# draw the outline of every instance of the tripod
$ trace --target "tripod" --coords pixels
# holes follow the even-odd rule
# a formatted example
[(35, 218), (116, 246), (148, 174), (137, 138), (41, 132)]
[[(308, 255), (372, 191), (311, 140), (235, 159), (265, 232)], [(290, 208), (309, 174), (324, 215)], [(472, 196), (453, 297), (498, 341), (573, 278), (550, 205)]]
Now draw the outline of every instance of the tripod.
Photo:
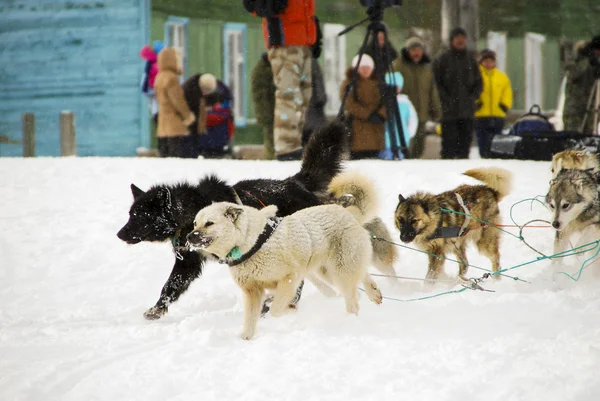
[[(382, 23), (384, 10), (382, 4), (382, 0), (375, 0), (374, 5), (368, 8), (367, 12), (368, 17), (361, 21), (341, 31), (338, 36), (343, 35), (365, 22), (370, 21), (361, 47), (358, 56), (358, 61), (353, 69), (352, 76), (350, 82), (346, 88), (341, 103), (337, 118), (338, 122), (343, 120), (346, 101), (352, 89), (356, 88), (356, 84), (360, 63), (370, 38), (377, 40), (376, 36), (378, 32), (383, 32), (384, 36), (384, 44), (383, 49), (378, 47), (374, 55), (374, 59), (375, 65), (385, 65), (383, 70), (376, 68), (376, 76), (380, 92), (382, 96), (382, 104), (385, 108), (387, 118), (385, 122), (389, 136), (394, 161), (399, 159), (398, 150), (400, 149), (406, 158), (409, 156), (408, 149), (404, 134), (401, 115), (396, 99), (395, 86), (396, 83), (392, 73), (392, 82), (390, 86), (386, 85), (385, 76), (387, 72), (393, 73), (393, 69), (391, 65), (391, 60), (383, 60), (385, 48), (385, 54), (390, 54), (391, 45), (388, 40), (387, 31), (384, 24)], [(396, 133), (397, 131), (400, 143), (397, 142)]]
[[(586, 112), (579, 131), (583, 133), (591, 110), (593, 114), (591, 118), (593, 121), (592, 130), (593, 135), (600, 135), (599, 129), (598, 125), (600, 121), (600, 78), (596, 78), (589, 97), (587, 103)], [(593, 101), (593, 107), (591, 106)]]

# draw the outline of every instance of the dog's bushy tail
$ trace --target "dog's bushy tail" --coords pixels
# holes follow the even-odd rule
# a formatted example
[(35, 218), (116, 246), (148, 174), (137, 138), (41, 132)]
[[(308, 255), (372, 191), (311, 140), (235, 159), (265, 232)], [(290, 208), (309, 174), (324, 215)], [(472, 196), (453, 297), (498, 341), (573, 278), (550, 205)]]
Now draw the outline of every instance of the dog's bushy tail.
[(362, 224), (371, 220), (376, 216), (377, 210), (377, 193), (372, 179), (356, 172), (345, 172), (334, 177), (328, 187), (329, 194), (337, 203), (344, 207)]
[(488, 186), (498, 192), (498, 201), (499, 201), (509, 194), (512, 186), (512, 173), (505, 169), (497, 167), (490, 167), (486, 168), (481, 168), (471, 169), (463, 173), (465, 175), (476, 179), (483, 182)]
[(291, 178), (301, 183), (309, 191), (315, 193), (324, 193), (332, 179), (342, 170), (342, 161), (345, 150), (347, 146), (348, 137), (347, 128), (342, 124), (335, 122), (328, 124), (312, 135), (305, 148), (300, 172)]

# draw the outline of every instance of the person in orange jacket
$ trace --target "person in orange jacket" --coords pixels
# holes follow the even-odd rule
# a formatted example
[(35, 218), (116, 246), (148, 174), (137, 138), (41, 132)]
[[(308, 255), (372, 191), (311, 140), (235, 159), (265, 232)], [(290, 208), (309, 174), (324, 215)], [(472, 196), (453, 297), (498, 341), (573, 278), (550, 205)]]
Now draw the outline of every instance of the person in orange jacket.
[(483, 82), (483, 90), (476, 104), (477, 109), (475, 115), (475, 128), (480, 155), (483, 158), (489, 158), (492, 140), (494, 135), (501, 134), (504, 127), (506, 114), (512, 106), (513, 98), (510, 80), (504, 72), (498, 70), (496, 66), (496, 55), (494, 51), (487, 49), (483, 49), (480, 55), (480, 69)]
[(278, 160), (299, 160), (302, 155), (302, 135), (305, 115), (311, 96), (311, 67), (313, 47), (317, 41), (317, 21), (315, 15), (315, 0), (244, 0), (245, 9), (254, 15), (262, 17), (263, 33), (265, 44), (268, 49), (268, 59), (271, 65), (275, 87), (274, 138), (275, 153)]

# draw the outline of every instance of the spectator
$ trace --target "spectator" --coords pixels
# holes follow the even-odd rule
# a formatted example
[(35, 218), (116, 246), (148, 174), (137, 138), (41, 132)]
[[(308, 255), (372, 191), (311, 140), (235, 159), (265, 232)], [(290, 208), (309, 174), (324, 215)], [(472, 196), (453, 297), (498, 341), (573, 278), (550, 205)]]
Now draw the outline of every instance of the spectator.
[(148, 105), (155, 123), (157, 123), (158, 109), (154, 88), (155, 79), (158, 72), (157, 56), (164, 46), (162, 42), (157, 40), (153, 42), (152, 47), (145, 45), (140, 52), (140, 57), (146, 61), (141, 90), (148, 98)]
[(257, 9), (258, 3), (252, 0), (243, 0), (246, 9), (256, 15), (262, 15), (263, 34), (273, 72), (274, 82), (276, 88), (274, 122), (274, 144), (277, 160), (300, 160), (302, 155), (302, 139), (303, 125), (311, 94), (311, 64), (312, 56), (311, 46), (315, 44), (317, 37), (317, 31), (315, 17), (315, 0), (299, 0), (273, 1), (273, 8), (266, 9)]
[(211, 94), (214, 93), (217, 87), (217, 81), (213, 74), (206, 73), (200, 74), (201, 73), (190, 76), (182, 85), (184, 94), (189, 108), (194, 114), (196, 118), (193, 124), (190, 125), (189, 130), (191, 135), (206, 134), (206, 112), (209, 107), (206, 97)]
[[(402, 125), (404, 139), (407, 144), (410, 143), (411, 138), (415, 136), (419, 122), (417, 113), (413, 105), (407, 96), (402, 91), (404, 83), (404, 79), (401, 73), (397, 72), (393, 73), (387, 73), (385, 76), (387, 86), (395, 86), (397, 103)], [(385, 147), (379, 154), (379, 158), (386, 160), (392, 160), (394, 156), (391, 144), (391, 135), (387, 123), (385, 126)], [(401, 144), (399, 135), (399, 131), (394, 128), (395, 144), (399, 147)], [(405, 157), (400, 148), (398, 148), (397, 155), (400, 160), (404, 159)]]
[(450, 34), (450, 48), (439, 56), (434, 63), (434, 75), (442, 107), (442, 148), (441, 155), (442, 159), (462, 159), (469, 158), (470, 145), (472, 141), (475, 107), (475, 103), (482, 91), (482, 79), (477, 62), (472, 53), (467, 50), (467, 35), (465, 30), (461, 28), (454, 28)]
[(157, 132), (159, 152), (161, 157), (181, 157), (185, 149), (184, 139), (188, 134), (188, 126), (195, 122), (195, 114), (191, 112), (186, 102), (183, 91), (178, 78), (181, 72), (178, 63), (175, 49), (171, 47), (165, 47), (158, 55), (158, 62), (159, 71), (156, 77), (155, 84), (155, 91), (160, 113), (158, 124)]
[(274, 146), (273, 129), (275, 102), (275, 86), (273, 80), (273, 76), (267, 52), (263, 54), (251, 73), (251, 90), (255, 108), (255, 112), (258, 124), (262, 126), (264, 142), (265, 152), (267, 159), (274, 159)]
[(362, 50), (374, 60), (375, 66), (375, 71), (374, 73), (376, 77), (383, 77), (388, 70), (388, 69), (397, 58), (398, 54), (388, 37), (387, 46), (385, 40), (388, 33), (387, 28), (382, 23), (373, 34), (370, 40)]
[[(379, 84), (374, 74), (374, 61), (369, 55), (363, 54), (356, 78), (356, 84), (348, 94), (345, 105), (346, 118), (351, 134), (351, 155), (352, 159), (369, 158), (377, 158), (379, 153), (384, 147), (384, 124), (386, 117), (385, 107), (380, 92)], [(352, 62), (352, 67), (347, 70), (346, 78), (341, 87), (341, 93), (342, 99), (346, 91), (346, 87), (351, 83), (354, 68), (358, 63), (359, 56), (355, 56)]]
[(213, 74), (205, 73), (201, 74), (199, 73), (191, 76), (186, 80), (182, 84), (184, 96), (188, 106), (195, 116), (195, 120), (188, 128), (190, 136), (185, 139), (186, 145), (184, 148), (184, 154), (180, 157), (193, 158), (197, 158), (199, 154), (199, 135), (207, 135), (206, 119), (209, 106), (207, 100), (207, 96), (214, 93), (217, 87), (217, 81)]
[(419, 121), (416, 134), (412, 139), (410, 143), (409, 153), (410, 158), (418, 159), (422, 157), (425, 146), (425, 138), (426, 134), (425, 123), (430, 120), (439, 122), (441, 119), (441, 107), (437, 89), (434, 81), (430, 58), (425, 52), (423, 43), (419, 37), (412, 37), (406, 41), (405, 47), (401, 50), (401, 54), (394, 64), (394, 69), (402, 74), (404, 78), (404, 86), (402, 92), (407, 96), (417, 111)]
[(565, 130), (570, 131), (576, 131), (584, 133), (595, 133), (595, 127), (593, 127), (594, 115), (592, 110), (589, 111), (585, 125), (582, 130), (588, 102), (596, 81), (596, 79), (600, 79), (600, 35), (593, 37), (592, 41), (579, 50), (576, 60), (567, 67), (567, 81), (565, 91), (565, 101), (563, 118)]
[(504, 126), (505, 118), (507, 112), (512, 106), (512, 92), (510, 80), (506, 74), (496, 68), (496, 54), (492, 50), (484, 49), (480, 55), (480, 68), (483, 81), (483, 90), (476, 104), (477, 110), (475, 114), (475, 127), (480, 155), (483, 158), (490, 158), (491, 143), (494, 135), (501, 134)]

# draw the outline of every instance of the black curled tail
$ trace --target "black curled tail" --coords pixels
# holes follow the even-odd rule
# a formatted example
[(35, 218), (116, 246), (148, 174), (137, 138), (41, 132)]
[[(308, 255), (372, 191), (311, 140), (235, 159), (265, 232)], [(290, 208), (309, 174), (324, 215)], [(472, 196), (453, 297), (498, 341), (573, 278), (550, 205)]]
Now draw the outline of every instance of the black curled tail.
[(315, 193), (324, 192), (327, 188), (330, 182), (342, 169), (342, 160), (346, 150), (349, 136), (346, 126), (338, 122), (333, 122), (328, 124), (312, 135), (305, 148), (300, 172), (292, 178), (301, 183), (308, 190)]

